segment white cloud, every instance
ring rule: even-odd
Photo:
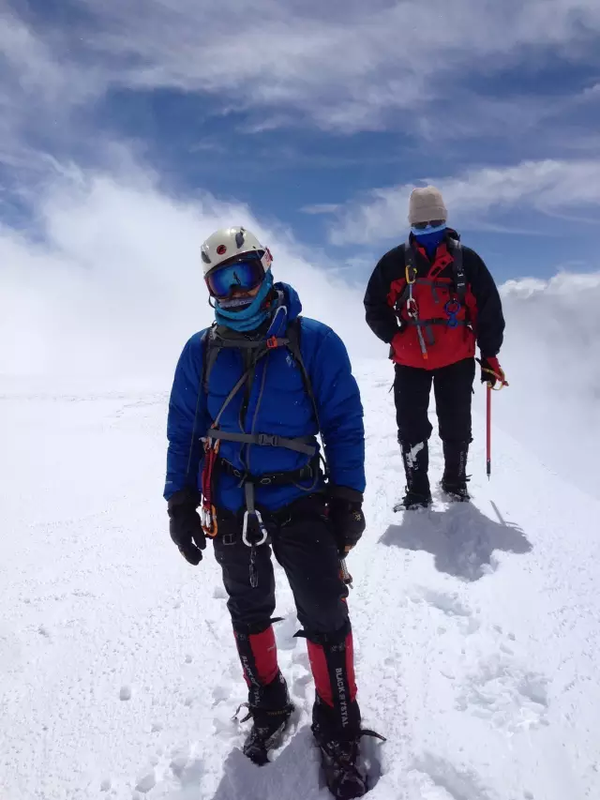
[[[377,345],[371,338],[356,334],[355,319],[362,311],[360,294],[308,260],[307,252],[288,232],[261,224],[247,207],[233,203],[221,203],[207,193],[195,202],[184,203],[165,195],[156,188],[153,176],[138,169],[116,178],[107,174],[82,172],[73,167],[63,169],[39,199],[35,211],[40,228],[34,235],[0,227],[0,285],[5,310],[0,317],[0,340],[9,344],[0,350],[0,374],[97,375],[121,381],[130,376],[157,376],[167,386],[176,358],[189,335],[213,321],[202,276],[198,249],[202,240],[218,227],[238,223],[247,225],[268,243],[274,255],[275,280],[287,280],[298,289],[307,313],[331,323],[345,338],[356,355],[368,355]]]
[[[46,171],[45,155],[27,144],[31,135],[40,140],[64,141],[70,138],[70,130],[66,123],[72,109],[85,103],[98,93],[102,84],[91,76],[97,71],[87,72],[74,62],[51,37],[47,41],[22,20],[9,12],[0,0],[0,161],[23,170]]]
[[[503,62],[529,46],[566,48],[572,57],[577,57],[577,45],[600,27],[600,11],[593,0],[531,0],[525,4],[511,0],[501,5],[488,1],[458,0],[450,5],[440,0],[424,5],[414,0],[402,3],[377,2],[365,7],[332,2],[324,17],[321,8],[308,13],[301,6],[261,0],[253,14],[241,15],[236,0],[199,5],[189,0],[159,0],[108,5],[87,1],[99,24],[91,46],[114,56],[130,59],[124,79],[138,85],[175,85],[187,89],[242,88],[257,100],[289,98],[303,106],[308,94],[337,92],[338,102],[329,112],[338,114],[348,100],[360,116],[360,103],[366,109],[413,104],[425,88],[425,79],[453,68],[467,69],[482,56]],[[377,81],[378,70],[384,70],[388,80]],[[371,90],[363,97],[365,78]],[[316,107],[309,111],[317,117],[322,110]]]
[[[569,161],[559,160],[525,161],[515,166],[507,167],[472,169],[457,177],[419,179],[414,185],[431,182],[443,192],[451,223],[459,223],[464,227],[475,228],[485,223],[486,218],[491,212],[524,209],[534,210],[546,214],[554,214],[590,206],[594,208],[600,206],[600,160],[587,159]],[[330,238],[334,244],[369,243],[396,236],[407,229],[408,200],[414,184],[404,184],[399,186],[372,190],[363,198],[350,203],[340,212],[337,221],[331,225]]]
[[[489,0],[434,0],[426,4],[413,0],[398,3],[376,0],[367,5],[336,0],[325,5],[257,0],[250,13],[240,8],[239,0],[132,0],[126,3],[102,3],[97,0],[77,0],[72,17],[68,11],[61,15],[62,27],[46,20],[35,28],[6,9],[0,21],[0,51],[4,56],[3,83],[9,86],[5,125],[34,127],[40,110],[49,114],[46,136],[67,111],[104,95],[111,86],[139,89],[169,88],[211,94],[228,110],[263,109],[266,127],[288,123],[290,110],[324,129],[348,131],[381,129],[399,108],[414,111],[404,122],[407,127],[427,117],[427,110],[484,64],[488,74],[550,49],[555,53],[592,64],[597,56],[589,40],[600,32],[600,8],[595,0],[506,0],[502,4]],[[489,113],[504,125],[505,114]]]
[[[304,213],[310,215],[325,215],[333,213],[340,209],[340,204],[330,203],[316,203],[318,204],[307,205],[299,209]]]

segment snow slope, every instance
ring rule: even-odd
[[[304,641],[292,638],[297,627],[289,588],[280,580],[278,613],[286,619],[276,627],[282,665],[298,707],[294,730],[272,765],[260,770],[246,761],[237,749],[243,734],[230,717],[245,697],[217,567],[210,553],[196,570],[185,563],[169,540],[162,492],[166,395],[153,392],[42,391],[14,384],[0,386],[0,464],[3,534],[0,540],[0,797],[4,800],[295,800],[325,800],[308,726],[312,690]],[[507,434],[496,432],[493,482],[484,479],[483,436],[478,434],[471,457],[473,505],[448,505],[439,494],[431,512],[393,514],[403,483],[395,437],[389,364],[364,365],[359,376],[368,417],[368,530],[349,562],[356,583],[350,601],[356,640],[359,695],[366,724],[389,737],[386,745],[366,745],[375,785],[372,800],[580,800],[600,797],[600,686],[597,675],[600,640],[598,501],[561,482]],[[432,440],[432,478],[440,475],[442,457],[437,439]]]

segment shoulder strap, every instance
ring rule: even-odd
[[[301,322],[302,317],[297,317],[288,324],[286,332],[286,336],[288,340],[287,347],[290,352],[304,373],[305,371],[300,348]]]
[[[417,271],[415,252],[409,239],[404,246],[404,260],[402,278],[404,278],[409,270],[413,270],[416,277]],[[410,288],[408,283],[405,283],[405,286],[395,302],[395,311],[398,313],[405,303],[409,295]]]
[[[317,406],[310,378],[302,357],[300,345],[301,329],[301,323],[302,317],[298,317],[289,323],[286,334],[288,340],[287,347],[300,369],[307,394],[313,405],[317,422],[320,428]]]
[[[449,248],[453,258],[453,262],[452,266],[453,270],[455,286],[459,301],[463,302],[466,295],[467,285],[463,262],[463,249],[461,243],[455,240],[450,240],[451,244]]]
[[[317,424],[319,435],[321,432],[321,427],[317,401],[312,387],[312,383],[302,357],[300,346],[301,328],[302,318],[300,315],[289,324],[286,333],[288,340],[287,347],[300,369],[302,376],[306,392],[311,402]],[[325,461],[324,449],[323,447],[323,458]]]
[[[206,394],[208,391],[209,379],[219,354],[222,348],[219,338],[215,334],[215,327],[214,323],[204,334],[202,338],[202,342],[204,346],[203,368],[202,375],[202,386]]]
[[[416,255],[410,239],[408,239],[404,246],[404,267],[407,268],[417,270]]]

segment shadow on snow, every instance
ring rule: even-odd
[[[331,799],[331,795],[326,788],[321,774],[320,759],[309,726],[304,726],[298,731],[270,764],[263,767],[257,767],[246,758],[238,747],[234,748],[225,761],[223,778],[212,800],[287,800],[324,800]],[[375,786],[381,775],[381,768],[377,744],[366,737],[361,740],[361,760],[367,768],[371,789]]]
[[[489,518],[471,503],[453,503],[444,511],[417,511],[403,512],[402,524],[389,526],[379,541],[388,546],[431,553],[434,557],[436,570],[464,580],[473,582],[494,571],[498,565],[494,555],[495,550],[519,554],[529,553],[533,547],[520,527],[503,519],[495,504],[491,503],[497,521]]]

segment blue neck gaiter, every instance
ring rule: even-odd
[[[435,254],[438,247],[445,239],[447,227],[445,223],[444,224],[435,228],[429,228],[424,231],[414,228],[410,228],[419,245],[425,248],[427,254],[431,259]]]
[[[257,294],[248,305],[236,311],[223,308],[218,302],[215,308],[215,317],[218,324],[237,331],[244,332],[252,331],[258,328],[267,318],[269,314],[269,310],[263,307],[266,299],[273,286],[273,276],[271,270],[268,270]]]

